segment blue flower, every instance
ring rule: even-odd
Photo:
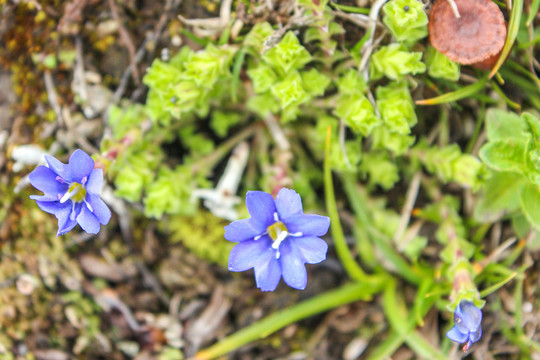
[[[328,246],[319,236],[323,236],[328,230],[330,223],[330,218],[323,216],[303,213],[301,198],[294,190],[282,188],[275,199],[270,194],[259,191],[248,191],[246,198],[246,204],[251,218],[235,221],[225,227],[225,238],[230,241],[239,242],[232,250],[229,256],[229,263],[228,267],[230,271],[243,271],[254,268],[256,282],[258,287],[263,291],[274,291],[283,275],[284,282],[295,289],[304,289],[307,283],[306,263],[315,264],[325,260]]]
[[[111,212],[99,196],[103,181],[103,170],[94,168],[94,162],[90,156],[81,150],[76,150],[70,157],[67,165],[48,155],[44,155],[48,166],[38,166],[29,176],[30,183],[37,189],[43,192],[43,195],[34,195],[30,196],[42,210],[55,215],[58,220],[58,230],[57,235],[63,235],[75,227],[77,222],[86,233],[97,234],[100,229],[100,223],[106,225],[110,220]]]
[[[471,302],[467,301],[461,301],[455,310],[454,319],[454,327],[445,335],[450,339],[459,343],[466,343],[463,350],[467,351],[471,345],[479,340],[482,334],[481,324],[482,316],[482,311]]]

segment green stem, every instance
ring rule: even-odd
[[[480,109],[478,113],[478,116],[473,134],[470,139],[467,145],[467,147],[465,152],[467,153],[471,153],[477,140],[483,125],[485,116],[485,103],[481,102]]]
[[[335,198],[330,161],[330,142],[331,128],[329,125],[327,132],[324,166],[324,179],[326,203],[327,211],[331,221],[331,226],[330,228],[336,251],[339,258],[350,278],[356,281],[363,282],[368,280],[368,277],[363,270],[355,260],[347,245],[340,221]]]
[[[479,91],[485,88],[488,79],[487,77],[483,77],[476,82],[470,85],[461,88],[455,91],[444,94],[433,98],[415,101],[415,104],[420,105],[435,105],[454,102],[462,99],[470,97],[475,94]]]
[[[523,329],[522,325],[523,319],[522,305],[523,295],[523,286],[524,278],[523,273],[518,275],[517,280],[516,286],[514,290],[514,301],[515,311],[514,315],[515,329],[516,337],[520,339],[523,335]]]
[[[367,283],[352,283],[307,300],[283,310],[277,312],[227,337],[216,344],[206,349],[199,352],[195,357],[196,360],[203,360],[212,359],[221,356],[241,347],[253,341],[264,338],[284,327],[290,324],[314,315],[349,303],[361,300],[369,300],[376,291],[378,291],[382,284],[380,283],[375,287]]]
[[[345,174],[342,177],[345,191],[358,221],[365,231],[371,238],[373,242],[379,249],[386,259],[393,263],[399,274],[401,276],[410,283],[417,284],[421,282],[424,276],[429,276],[426,274],[423,275],[421,270],[410,266],[405,259],[402,258],[400,254],[396,252],[384,235],[373,226],[373,221],[370,217],[358,190],[355,185],[355,182],[352,176]],[[362,239],[362,241],[369,241],[369,239]]]

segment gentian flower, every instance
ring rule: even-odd
[[[482,311],[471,302],[462,300],[456,308],[454,316],[454,327],[445,335],[450,339],[459,343],[466,343],[462,351],[467,351],[471,345],[479,340],[482,334],[481,324],[482,316]]]
[[[106,225],[110,220],[111,212],[99,196],[103,181],[103,169],[94,169],[94,162],[90,156],[81,150],[77,150],[70,156],[68,164],[63,164],[52,156],[44,155],[48,166],[38,166],[29,176],[30,183],[36,188],[44,193],[43,195],[34,195],[30,196],[42,210],[55,215],[58,220],[58,236],[66,233],[75,227],[77,222],[85,232],[94,234],[98,233],[101,224]]]
[[[283,275],[284,282],[295,289],[304,289],[307,283],[307,275],[304,263],[316,264],[325,260],[328,247],[325,241],[318,237],[327,233],[330,223],[329,217],[303,213],[301,198],[294,190],[283,188],[279,192],[275,200],[270,194],[259,191],[248,191],[246,195],[246,204],[251,218],[235,221],[225,227],[225,238],[230,241],[238,242],[229,255],[228,270],[233,271],[243,271],[254,268],[257,287],[264,291],[274,291]]]

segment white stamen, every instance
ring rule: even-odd
[[[75,202],[72,202],[72,209],[70,215],[70,220],[75,221]]]
[[[57,179],[55,180],[61,183],[64,183],[71,184],[70,182],[64,179],[59,176],[58,176],[54,179]]]
[[[266,231],[265,233],[258,235],[254,237],[254,240],[258,240],[263,236],[268,233]]]
[[[301,232],[298,232],[294,233],[288,233],[289,236],[298,237],[302,237],[303,235],[303,233]]]
[[[81,188],[77,186],[77,187],[70,192],[66,192],[60,200],[60,203],[64,203],[69,199],[71,198],[79,192]]]
[[[91,205],[85,200],[83,200],[86,205],[90,211],[91,212],[93,213],[94,211]]]
[[[280,251],[278,250],[277,249],[276,256],[275,255],[276,259],[279,259],[280,257]]]
[[[275,222],[279,222],[279,217],[277,212],[274,212],[273,217],[274,215],[274,220]]]
[[[279,247],[282,241],[288,236],[288,232],[287,231],[283,231],[279,233],[276,240],[272,243],[272,248],[277,250]]]

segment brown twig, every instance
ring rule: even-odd
[[[131,70],[134,78],[137,84],[141,83],[140,82],[140,76],[135,59],[136,52],[135,47],[131,38],[127,30],[123,25],[118,13],[118,9],[116,5],[115,0],[108,0],[109,6],[111,10],[113,17],[117,23],[120,36],[129,53]]]
[[[53,79],[50,71],[44,71],[44,81],[47,94],[49,102],[55,113],[60,124],[64,126],[64,121],[63,116],[60,105],[58,101],[58,97],[55,88]]]
[[[158,22],[154,31],[145,38],[139,47],[133,59],[136,65],[142,60],[146,53],[148,43],[157,41],[161,35],[170,16],[170,10],[179,5],[182,0],[168,0],[165,6],[165,8]],[[124,94],[132,74],[132,68],[130,65],[124,72],[121,77],[117,88],[112,97],[111,104],[117,104]],[[105,116],[103,120],[107,120]]]

